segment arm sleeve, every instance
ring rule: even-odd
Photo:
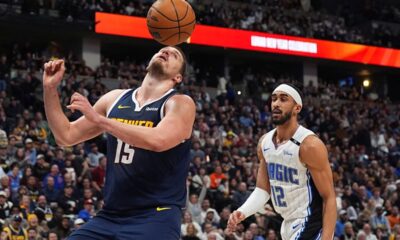
[[[257,187],[256,187],[249,197],[238,210],[244,214],[246,218],[254,214],[264,207],[266,203],[270,198],[270,197],[269,193],[261,188]]]

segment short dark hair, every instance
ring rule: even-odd
[[[182,79],[184,79],[186,74],[187,68],[187,59],[185,54],[181,48],[177,46],[171,46],[174,48],[178,50],[182,56],[183,57],[183,61],[180,71],[179,71],[182,76]]]

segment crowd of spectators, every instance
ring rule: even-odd
[[[19,231],[28,234],[31,239],[64,239],[72,231],[91,219],[102,206],[102,193],[106,163],[105,135],[70,148],[57,147],[43,114],[43,105],[40,99],[41,82],[37,73],[44,60],[44,55],[57,56],[57,44],[53,43],[41,53],[28,44],[12,47],[12,54],[0,56],[0,223],[3,229],[0,239],[6,239]],[[302,124],[317,133],[327,146],[337,195],[338,219],[335,234],[336,239],[400,239],[400,216],[398,210],[400,203],[400,106],[389,104],[383,100],[373,101],[366,99],[361,91],[354,87],[340,88],[336,85],[319,82],[319,89],[310,85],[303,88],[306,97],[300,118]],[[238,96],[227,80],[220,81],[217,97],[212,97],[196,79],[195,70],[179,89],[193,98],[196,104],[197,111],[192,140],[190,175],[187,182],[188,194],[187,206],[182,217],[182,239],[245,239],[270,240],[279,239],[280,218],[268,203],[264,210],[240,224],[236,232],[231,234],[225,231],[229,214],[244,202],[254,188],[258,164],[256,149],[258,139],[272,128],[270,108],[268,101]],[[136,87],[145,73],[145,64],[126,61],[114,61],[104,57],[100,68],[92,70],[71,54],[67,58],[67,76],[60,89],[64,107],[75,90],[83,94],[93,103],[108,90],[99,80],[103,78],[119,78],[122,88]],[[295,81],[293,77],[267,75],[251,77],[250,71],[244,76],[251,90],[258,84],[266,93],[280,82]],[[71,120],[79,117],[79,113],[67,113]]]
[[[334,11],[327,6],[322,7],[317,4],[312,5],[311,1],[285,0],[219,1],[199,1],[190,1],[195,9],[198,23],[225,27],[252,30],[273,33],[349,42],[391,47],[400,47],[398,39],[400,32],[398,26],[393,28],[390,24],[386,24],[381,22],[400,23],[400,9],[398,5],[373,1],[366,1],[357,5],[353,2],[344,1],[336,5]],[[14,2],[21,4],[21,12],[30,15],[48,14],[53,10],[58,10],[57,15],[69,22],[85,20],[93,21],[95,11],[128,15],[145,16],[153,1],[111,0],[74,1],[40,0],[22,0]]]

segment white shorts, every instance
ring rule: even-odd
[[[314,224],[309,221],[308,222],[306,218],[297,218],[299,219],[295,219],[285,220],[282,222],[281,231],[282,240],[317,240],[321,239],[322,233],[322,223]]]

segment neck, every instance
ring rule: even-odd
[[[299,125],[296,119],[292,119],[282,125],[278,125],[276,129],[276,135],[275,139],[277,143],[280,143],[289,140],[294,134],[299,126]]]
[[[170,80],[161,80],[155,77],[148,73],[147,74],[144,79],[141,86],[136,95],[136,99],[141,102],[143,103],[160,97],[168,91],[174,87],[174,82]]]

